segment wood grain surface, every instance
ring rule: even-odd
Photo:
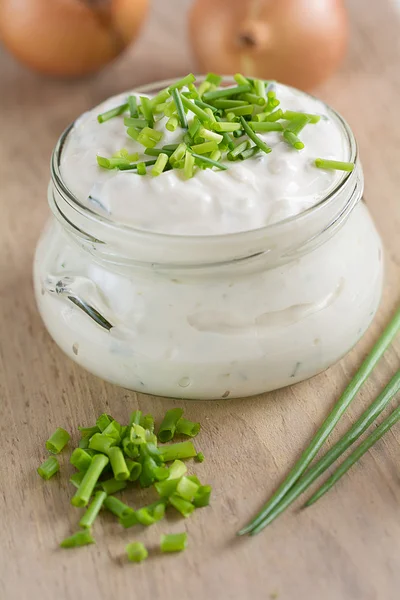
[[[50,153],[61,131],[76,115],[109,96],[133,85],[184,73],[194,68],[185,36],[186,0],[156,0],[140,39],[128,54],[95,77],[69,82],[49,80],[26,70],[5,53],[0,53],[0,442],[0,600],[165,599],[269,600],[396,600],[400,593],[400,425],[386,435],[323,500],[302,513],[296,505],[256,538],[237,539],[234,534],[266,499],[312,436],[392,314],[400,298],[400,207],[399,184],[400,146],[400,12],[390,0],[349,0],[352,34],[348,56],[340,72],[316,92],[346,116],[358,137],[366,178],[365,198],[385,243],[386,275],[384,298],[377,317],[364,338],[344,360],[316,378],[289,388],[252,399],[220,402],[180,402],[136,394],[105,383],[87,373],[66,358],[49,337],[39,317],[32,292],[31,269],[34,246],[49,213],[46,202]],[[166,520],[144,531],[123,530],[106,514],[95,526],[97,545],[74,551],[58,550],[59,541],[75,530],[77,520],[76,509],[70,507],[67,456],[61,456],[63,474],[44,484],[35,471],[45,456],[44,441],[57,425],[75,432],[78,425],[91,424],[97,414],[107,410],[123,421],[135,407],[161,415],[166,408],[183,405],[188,417],[201,421],[204,427],[196,443],[207,458],[195,471],[214,488],[213,504],[186,521]],[[124,563],[124,544],[139,538],[155,549],[161,532],[188,530],[189,550],[178,556],[153,556],[141,566]],[[396,340],[332,437],[337,437],[381,389],[400,365],[400,339]]]

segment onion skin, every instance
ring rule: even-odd
[[[89,74],[96,71],[119,55],[132,39],[136,36],[147,13],[149,0],[0,0],[0,38],[7,49],[20,61],[31,68],[47,75],[73,77]]]
[[[202,72],[212,71],[225,74],[243,72],[245,75],[274,80],[305,90],[311,89],[335,71],[343,58],[346,50],[348,38],[348,19],[343,0],[196,0],[189,14],[190,39],[192,43],[195,57]]]

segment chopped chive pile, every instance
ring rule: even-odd
[[[204,461],[204,455],[195,449],[192,439],[175,441],[176,437],[194,438],[200,431],[200,424],[184,418],[182,409],[175,408],[167,411],[157,429],[153,415],[136,410],[131,414],[127,425],[123,425],[106,413],[99,416],[92,427],[79,427],[80,439],[79,445],[72,450],[69,461],[77,470],[69,479],[76,489],[70,503],[82,511],[79,518],[79,530],[59,544],[63,548],[74,548],[94,543],[91,530],[99,514],[104,511],[111,513],[125,529],[140,525],[147,527],[163,519],[167,509],[172,509],[187,519],[196,509],[209,505],[211,486],[202,484],[196,476],[188,474],[187,465],[182,461],[193,457],[198,462]],[[135,509],[114,494],[135,486],[142,488],[152,488],[158,499],[150,504]],[[162,535],[160,549],[164,552],[176,552],[185,549],[186,543],[186,534]],[[47,452],[59,453],[70,440],[70,434],[59,427],[46,443]],[[126,546],[128,561],[139,562],[148,557],[148,552],[142,542],[132,542]],[[56,456],[50,456],[37,470],[42,479],[48,480],[61,468]],[[185,155],[180,144],[167,148],[178,161]],[[169,157],[164,153],[160,153],[159,157]],[[132,112],[136,105],[131,102]]]
[[[203,82],[196,86],[196,77],[192,73],[180,79],[150,99],[145,96],[129,96],[126,103],[98,115],[98,122],[102,123],[119,116],[126,128],[126,135],[142,145],[144,154],[157,157],[156,161],[145,161],[136,153],[131,155],[125,150],[118,151],[111,157],[97,156],[98,165],[104,169],[119,169],[141,175],[150,175],[156,177],[172,169],[181,170],[185,179],[190,179],[198,170],[207,169],[227,170],[229,166],[223,161],[242,161],[261,153],[269,154],[272,149],[261,136],[271,132],[277,132],[287,144],[297,151],[304,149],[304,142],[298,137],[304,127],[316,125],[320,120],[320,115],[278,108],[280,104],[275,91],[267,91],[269,82],[263,80],[247,78],[238,73],[234,77],[236,85],[220,88],[222,77],[210,72]],[[317,158],[312,163],[316,168],[351,171],[355,164]],[[162,141],[167,131],[179,133],[179,158]],[[246,147],[243,151],[235,150],[246,142]]]

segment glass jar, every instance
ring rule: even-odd
[[[279,388],[308,378],[332,365],[351,349],[368,327],[377,309],[381,297],[383,269],[381,242],[362,198],[363,177],[354,136],[345,121],[330,108],[330,116],[338,122],[346,135],[355,169],[344,176],[334,190],[315,206],[298,215],[259,229],[224,235],[198,236],[179,236],[141,231],[99,215],[85,205],[67,189],[60,172],[60,157],[71,126],[63,133],[53,153],[48,198],[53,215],[38,243],[35,260],[34,277],[38,307],[48,331],[64,352],[84,368],[108,381],[133,390],[163,396],[204,399],[244,397]],[[136,90],[145,93],[155,93],[172,82],[162,82]]]

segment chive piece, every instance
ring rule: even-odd
[[[145,118],[149,123],[149,126],[152,127],[154,123],[154,116],[153,114],[151,102],[149,98],[145,96],[140,96],[141,108],[142,113]]]
[[[59,471],[60,467],[58,460],[54,456],[50,457],[39,466],[37,470],[38,474],[45,480],[48,480]]]
[[[279,131],[283,131],[283,127],[281,123],[264,121],[262,122],[251,121],[248,123],[252,130],[256,132],[264,132]]]
[[[187,86],[191,83],[194,83],[196,80],[195,76],[191,73],[186,76],[179,80],[178,80],[168,88],[171,93],[174,89],[179,89],[185,86]]]
[[[241,98],[246,101],[253,105],[258,106],[265,106],[266,102],[266,99],[255,94],[251,93],[246,93],[241,95]]]
[[[145,526],[151,525],[160,520],[164,517],[165,513],[165,503],[163,500],[159,500],[145,507],[138,509],[135,514],[136,514],[137,522]],[[125,518],[125,527],[127,522],[128,518]]]
[[[179,122],[178,117],[174,115],[172,115],[168,120],[165,125],[166,129],[169,131],[173,132],[177,129]]]
[[[199,508],[204,507],[209,505],[212,488],[208,485],[201,485],[197,491],[193,500],[193,503],[196,508]]]
[[[371,373],[381,357],[400,329],[400,308],[398,308],[394,316],[385,329],[362,364],[325,420],[314,436],[311,442],[289,473],[287,477],[262,509],[250,523],[238,533],[242,535],[252,531],[262,523],[279,503],[302,475],[314,458],[360,389]]]
[[[265,83],[264,81],[259,79],[255,79],[253,83],[254,88],[257,95],[266,100],[266,94]]]
[[[278,109],[266,115],[265,121],[269,122],[273,122],[278,121],[278,120],[283,118],[283,111],[280,109]]]
[[[129,528],[137,524],[138,524],[138,522],[135,511],[132,511],[132,513],[127,514],[123,517],[119,517],[119,523],[125,528]]]
[[[298,135],[309,122],[310,120],[306,115],[302,115],[299,117],[289,122],[289,124],[285,127],[285,131],[288,131],[296,135]]]
[[[143,543],[139,542],[133,542],[126,545],[126,550],[127,556],[129,561],[137,563],[141,562],[148,557],[148,552],[146,548]]]
[[[332,446],[325,455],[312,466],[307,471],[289,491],[282,500],[270,513],[265,523],[266,526],[280,514],[296,499],[349,448],[368,428],[382,412],[390,401],[400,390],[400,369],[381,393],[369,407],[362,414],[341,439]],[[310,501],[305,504],[308,505]]]
[[[121,491],[127,487],[127,485],[126,481],[117,480],[114,478],[112,478],[101,482],[100,485],[103,490],[107,495],[111,495],[117,492]]]
[[[140,421],[142,417],[142,411],[138,410],[136,410],[131,413],[129,421],[129,426],[136,425],[140,425]]]
[[[179,480],[179,479],[176,478],[172,479],[168,479],[163,481],[157,482],[154,485],[157,492],[161,497],[165,498],[169,498],[176,490]]]
[[[90,437],[91,437],[96,433],[100,432],[100,430],[97,425],[96,426],[90,427],[86,427],[78,426],[78,430],[79,430],[81,434],[81,438]]]
[[[105,508],[119,518],[127,516],[135,512],[133,509],[117,498],[113,496],[107,496],[103,504]]]
[[[240,105],[242,106],[233,107],[229,109],[229,114],[232,114],[233,116],[250,115],[253,113],[253,106],[249,104]]]
[[[172,461],[178,459],[185,459],[194,457],[197,453],[192,442],[193,441],[189,441],[181,442],[161,447],[160,450],[160,454],[163,460],[166,462]]]
[[[139,138],[141,135],[149,137],[150,139],[155,141],[158,142],[162,139],[163,135],[163,133],[154,129],[150,127],[144,127],[140,133]]]
[[[182,498],[174,492],[168,499],[169,503],[177,510],[181,513],[183,517],[187,518],[192,514],[195,509],[194,505],[189,501]]]
[[[77,472],[72,475],[69,480],[76,488],[79,488],[85,474],[85,472]]]
[[[70,459],[70,463],[74,466],[81,471],[86,471],[89,467],[92,461],[92,457],[89,453],[84,450],[80,448],[75,448],[71,455]]]
[[[205,458],[204,454],[201,452],[199,452],[195,457],[195,459],[196,461],[201,463],[204,462]]]
[[[112,416],[111,416],[104,413],[96,420],[96,425],[102,433],[106,428],[107,428],[110,423],[114,420]]]
[[[135,170],[137,169],[139,164],[143,164],[145,166],[155,165],[156,160],[149,160],[147,161],[141,161],[140,163],[134,164],[129,165],[125,167],[120,167],[120,170],[128,171]]]
[[[192,99],[200,99],[200,96],[198,91],[196,87],[193,83],[189,83],[188,86],[187,86],[190,93]]]
[[[151,105],[154,112],[154,108],[158,105],[164,103],[169,99],[170,95],[169,88],[165,88],[162,90],[152,98],[150,100]]]
[[[236,108],[245,104],[245,100],[243,100],[221,99],[217,99],[213,101],[213,105],[217,108],[222,109],[227,109]]]
[[[121,426],[117,421],[113,420],[103,431],[102,435],[106,435],[107,437],[111,437],[112,439],[116,441],[117,445],[120,441],[121,437]]]
[[[210,83],[216,86],[219,86],[222,80],[222,76],[216,74],[211,72],[210,72],[206,74],[205,81]]]
[[[95,450],[104,454],[108,454],[109,449],[116,444],[116,440],[111,437],[107,436],[103,434],[98,433],[91,437],[89,444],[89,448]]]
[[[90,528],[93,524],[95,520],[99,513],[105,499],[106,499],[107,495],[104,491],[98,491],[94,496],[93,500],[82,517],[79,522],[80,527],[85,528]]]
[[[243,160],[250,158],[256,154],[259,153],[260,149],[256,146],[252,146],[254,147],[249,148],[241,153],[239,157]]]
[[[166,104],[166,105],[164,109],[164,114],[166,117],[170,117],[174,115],[176,116],[177,112],[176,106],[172,99]]]
[[[218,149],[218,144],[214,141],[208,141],[210,142],[206,142],[198,144],[193,145],[191,149],[194,153],[199,154],[205,154],[211,152]]]
[[[152,431],[154,431],[154,418],[152,414],[147,414],[143,416],[142,416],[139,424],[145,429]],[[165,154],[170,154],[168,153],[172,151],[165,151]]]
[[[130,117],[134,118],[138,117],[137,101],[136,96],[132,95],[131,94],[128,98],[128,106],[130,114]]]
[[[167,534],[161,535],[160,543],[160,547],[162,552],[177,552],[185,550],[187,546],[187,533],[181,533],[179,534]]]
[[[184,166],[184,175],[186,179],[190,179],[194,174],[194,169],[195,159],[191,153],[190,152],[186,152]]]
[[[222,152],[218,149],[216,150],[210,154],[210,159],[217,162],[218,161],[219,161],[222,155]]]
[[[238,129],[240,130],[236,130],[233,132],[233,136],[236,138],[239,138],[243,136],[244,134],[244,130],[242,129]]]
[[[176,107],[178,116],[179,117],[179,121],[182,128],[187,129],[188,126],[186,116],[182,102],[182,98],[178,89],[173,89],[171,92],[172,97]]]
[[[398,406],[348,457],[344,461],[328,479],[313,495],[306,503],[306,506],[309,506],[315,502],[331,488],[356,462],[380,439],[381,439],[386,432],[390,430],[392,426],[400,420],[400,406]]]
[[[192,113],[196,115],[201,122],[208,121],[209,121],[209,115],[201,108],[195,104],[195,103],[183,96],[181,96],[181,100],[184,107],[191,111]]]
[[[204,165],[208,167],[213,167],[213,166],[221,170],[227,170],[228,168],[227,166],[220,162],[213,160],[210,158],[200,155],[196,153],[192,152],[192,156],[201,164],[199,165]]]
[[[148,120],[144,119],[128,117],[124,117],[124,125],[127,127],[133,127],[137,128],[142,129],[147,126],[149,126],[150,122]]]
[[[79,531],[71,536],[65,539],[60,543],[60,547],[65,548],[74,548],[83,546],[95,543],[95,542],[91,534],[89,529],[82,530],[84,531]]]
[[[173,439],[175,433],[176,425],[179,420],[183,414],[183,410],[180,408],[175,408],[167,411],[160,425],[158,433],[158,437],[161,442],[164,443]]]
[[[186,144],[182,143],[178,145],[178,146],[171,155],[169,161],[170,159],[170,164],[174,166],[175,163],[183,159],[184,159],[186,152],[187,148]]]
[[[353,171],[355,165],[351,162],[346,162],[316,158],[315,161],[315,166],[318,168],[332,170],[330,169],[350,172]]]
[[[242,75],[243,74],[237,73],[234,75],[234,79],[238,85],[247,86],[251,83]]]
[[[130,137],[136,141],[137,141],[140,131],[133,127],[128,127],[130,128],[127,128],[126,132]]]
[[[214,131],[221,132],[233,132],[236,130],[240,130],[242,126],[238,123],[218,122],[214,122],[216,123],[212,123],[212,128]]]
[[[163,153],[160,153],[158,157],[155,164],[152,169],[151,172],[153,176],[159,176],[164,170],[167,164],[169,158],[167,154]]]
[[[295,134],[290,131],[285,130],[283,133],[283,136],[285,140],[286,141],[294,148],[297,150],[300,150],[304,148],[304,144]]]
[[[320,115],[299,112],[286,110],[283,114],[282,118],[290,120],[296,119],[301,116],[305,116],[309,118],[309,123],[314,124],[318,123],[320,121],[321,117]]]
[[[210,90],[214,89],[214,85],[211,82],[204,80],[199,86],[197,90],[200,97],[202,97],[205,92]]]
[[[243,128],[245,132],[248,136],[263,152],[267,153],[271,152],[271,148],[261,140],[251,128],[248,124],[244,117],[240,117],[240,120]]]
[[[181,461],[183,460],[176,459],[170,467],[169,470],[169,479],[178,479],[184,475],[186,474],[187,470],[186,464]]]
[[[172,150],[165,150],[163,147],[162,149],[158,148],[146,148],[144,152],[144,154],[157,157],[159,154],[164,153],[168,155],[169,156],[173,154]]]
[[[70,435],[65,429],[61,428],[57,428],[50,438],[46,442],[46,449],[50,452],[54,454],[59,454],[66,445],[70,439]]]
[[[252,89],[250,84],[245,85],[240,85],[219,90],[206,92],[203,96],[203,100],[207,101],[234,96],[239,94],[248,92]]]
[[[144,162],[139,162],[137,165],[137,174],[140,175],[146,175],[146,167]]]
[[[128,103],[124,103],[124,104],[118,106],[103,113],[98,115],[97,119],[99,123],[103,123],[115,117],[120,115],[125,112],[128,108]]]
[[[77,491],[71,500],[71,504],[78,507],[82,507],[87,505],[99,478],[102,472],[109,462],[108,457],[102,454],[98,454],[93,457],[91,464],[85,474]]]
[[[233,160],[231,159],[235,160],[239,155],[240,154],[247,149],[249,144],[248,140],[245,140],[237,145],[228,155],[228,159]]]
[[[197,117],[194,117],[194,118],[190,124],[188,130],[189,135],[190,135],[193,139],[201,127],[201,123]]]
[[[179,479],[176,489],[176,494],[182,498],[192,503],[195,495],[199,488],[199,485],[190,480],[185,476],[184,476]]]
[[[212,111],[213,113],[218,111],[218,108],[215,107],[201,100],[195,99],[194,101],[196,105],[204,109],[208,109]]]
[[[138,462],[134,461],[130,459],[126,459],[126,464],[128,468],[129,472],[129,478],[128,478],[131,482],[135,481],[139,478],[142,471],[142,465]]]
[[[125,461],[121,448],[116,446],[110,448],[108,454],[115,479],[118,481],[123,481],[129,479],[130,473]]]

